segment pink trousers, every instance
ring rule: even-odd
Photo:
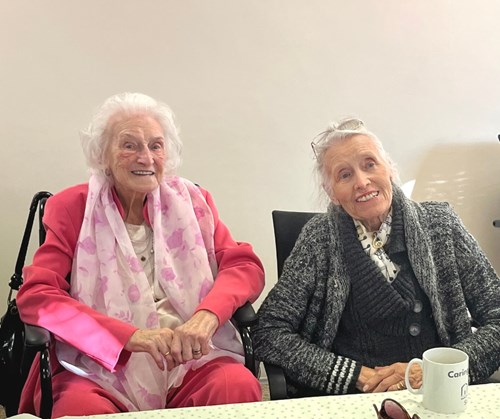
[[[186,375],[181,386],[173,389],[167,394],[166,408],[186,407],[261,401],[262,395],[260,384],[256,378],[243,365],[228,357],[222,357],[209,362],[195,371],[191,370]],[[53,377],[53,386],[54,402],[52,416],[55,418],[67,415],[72,416],[118,413],[126,411],[125,407],[108,393],[92,381],[76,375],[67,371],[62,371]]]

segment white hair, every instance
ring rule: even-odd
[[[400,183],[398,171],[396,165],[387,153],[378,137],[367,129],[362,121],[356,118],[349,118],[341,120],[339,123],[332,122],[325,131],[316,136],[311,144],[316,157],[315,171],[319,179],[322,188],[331,198],[332,192],[331,176],[325,163],[325,157],[327,152],[332,145],[349,139],[358,135],[364,135],[372,140],[383,161],[387,166],[390,172],[392,181],[397,184]]]
[[[127,92],[112,96],[106,100],[96,111],[87,129],[81,131],[80,136],[84,154],[90,171],[97,174],[104,174],[107,167],[105,155],[110,138],[107,128],[111,118],[118,115],[131,116],[139,114],[144,114],[153,118],[161,125],[165,138],[166,157],[165,164],[165,174],[173,174],[180,165],[182,145],[174,120],[174,116],[169,106],[144,94]]]

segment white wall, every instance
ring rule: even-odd
[[[381,139],[400,167],[403,181],[417,178],[417,195],[432,198],[434,189],[425,188],[423,179],[443,164],[456,170],[439,171],[448,176],[460,171],[472,188],[482,186],[484,203],[462,196],[460,212],[500,271],[500,229],[491,228],[491,220],[500,216],[500,147],[495,136],[500,129],[500,38],[498,31],[500,4],[497,0],[470,1],[436,0],[403,1],[399,0],[302,1],[292,0],[153,0],[143,1],[121,0],[48,0],[43,2],[0,0],[0,140],[2,145],[0,287],[0,313],[3,309],[30,198],[40,188],[55,191],[87,179],[77,131],[87,124],[94,108],[110,95],[123,91],[141,91],[169,103],[176,113],[185,145],[182,175],[199,182],[213,193],[222,216],[237,239],[251,242],[266,265],[268,288],[277,280],[271,214],[272,208],[310,210],[317,209],[309,141],[333,119],[358,114]],[[442,159],[428,166],[437,147]],[[459,159],[449,155],[450,150],[466,150]],[[438,197],[451,199],[450,195],[440,193]]]

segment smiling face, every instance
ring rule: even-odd
[[[164,134],[161,126],[153,117],[141,114],[136,115],[118,115],[110,119],[106,131],[109,136],[109,141],[106,154],[108,168],[111,173],[118,196],[124,207],[129,208],[134,202],[138,202],[141,206],[146,194],[157,188],[163,177],[165,154],[165,143]]]
[[[334,203],[339,205],[353,218],[360,221],[369,231],[377,231],[389,212],[392,202],[392,195],[391,172],[372,139],[364,135],[357,135],[333,144],[325,154],[325,165],[330,181],[330,198]]]

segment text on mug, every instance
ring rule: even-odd
[[[464,370],[457,372],[453,371],[453,370],[448,372],[448,377],[451,378],[457,378],[462,377],[468,375],[468,369],[462,369]]]

